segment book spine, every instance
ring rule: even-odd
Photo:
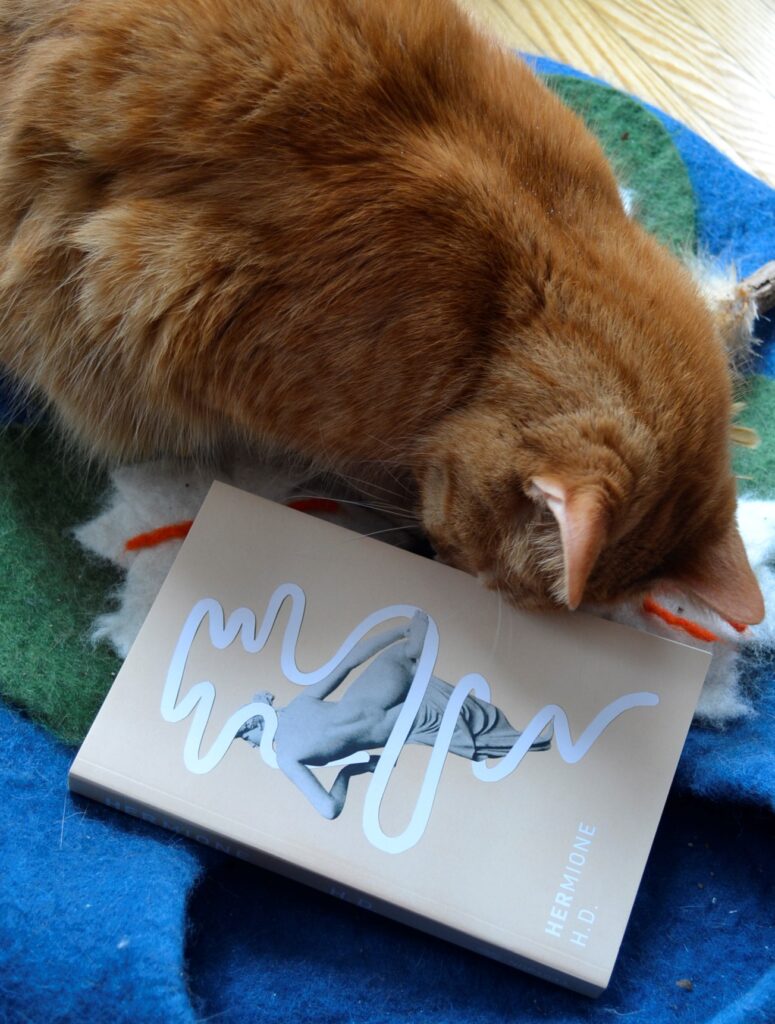
[[[307,869],[177,816],[163,812],[142,801],[129,799],[119,793],[80,774],[74,765],[68,776],[68,785],[71,792],[81,795],[156,826],[162,827],[228,855],[236,857],[310,886],[322,892],[501,962],[586,995],[596,997],[604,991],[603,987],[549,965],[480,939],[428,917]]]

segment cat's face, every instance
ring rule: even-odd
[[[663,588],[676,588],[699,597],[727,618],[739,622],[758,622],[763,616],[762,599],[734,523],[735,483],[729,471],[725,423],[714,426],[693,453],[675,446],[673,472],[666,471],[666,457],[648,430],[629,421],[624,411],[559,417],[538,431],[526,431],[501,411],[474,407],[450,416],[426,448],[417,471],[422,521],[441,560],[478,576],[486,586],[499,591],[517,606],[529,608],[576,607],[583,602],[601,604]],[[688,477],[681,472],[683,458],[692,462],[695,473]]]
[[[423,522],[442,559],[480,577],[519,606],[540,608],[609,602],[669,586],[700,598],[729,620],[754,624],[764,617],[763,601],[735,525],[736,492],[730,464],[731,383],[727,355],[710,312],[684,268],[617,208],[600,203],[595,209],[602,219],[568,240],[547,229],[535,246],[544,258],[523,260],[504,292],[501,315],[493,330],[491,364],[466,405],[446,415],[426,439],[415,466]],[[528,316],[522,294],[528,281],[534,299]]]

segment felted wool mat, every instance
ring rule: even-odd
[[[722,1024],[775,1022],[775,932],[772,909],[775,701],[772,660],[766,653],[745,663],[743,686],[757,711],[720,731],[693,727],[609,989],[593,1002],[91,803],[67,797],[66,774],[71,758],[120,662],[105,647],[89,647],[87,633],[120,577],[108,566],[87,561],[67,532],[97,512],[107,481],[64,459],[44,430],[16,425],[0,438],[0,691],[8,703],[0,709],[0,1021],[253,1022],[349,1024],[413,1021],[503,1024],[508,1021],[685,1021]],[[642,213],[679,248],[695,238],[705,254],[735,261],[742,276],[775,256],[775,192],[746,175],[697,137],[664,115],[658,115],[686,169],[660,143],[654,151],[654,173],[671,177],[670,203]],[[644,164],[627,156],[631,143],[651,152],[649,120],[627,99],[588,90],[582,97],[592,127],[619,149],[611,156],[628,186]],[[771,338],[761,349],[751,405],[765,439],[773,430],[775,348]],[[745,454],[754,497],[775,498],[772,449]],[[560,91],[586,88],[566,81],[572,70],[540,60],[538,70],[563,74]]]

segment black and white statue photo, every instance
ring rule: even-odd
[[[341,813],[352,776],[373,772],[394,726],[413,681],[428,628],[428,615],[418,610],[409,623],[361,640],[329,675],[313,685],[305,686],[301,693],[278,711],[274,744],[279,769],[294,783],[321,815],[332,820]],[[508,755],[521,735],[498,708],[470,693],[461,705],[448,752],[475,762]],[[433,746],[453,687],[447,682],[432,674],[406,742]],[[358,762],[343,765],[329,791],[324,787],[311,769],[344,760],[362,752],[375,752]],[[258,748],[263,734],[263,718],[255,715],[241,727],[237,735]],[[551,746],[552,728],[550,723],[530,746],[530,751],[546,751]],[[361,671],[338,699],[327,699],[360,667]],[[273,704],[274,696],[264,691],[253,699]]]

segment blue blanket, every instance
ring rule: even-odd
[[[213,1020],[223,1024],[392,1024],[396,1022],[484,1024],[629,1020],[635,1022],[687,1021],[693,1024],[771,1024],[775,1019],[773,844],[775,697],[771,663],[748,667],[749,685],[758,691],[759,715],[721,733],[692,729],[609,989],[597,1002],[578,996],[90,803],[66,795],[66,773],[74,752],[12,710],[0,706],[0,1021],[189,1024]],[[688,167],[698,200],[700,245],[710,253],[736,260],[743,275],[775,255],[775,192],[742,172],[683,126],[661,115]],[[760,356],[761,371],[775,377],[775,346],[771,335]],[[539,70],[571,73],[566,67],[539,60]]]

